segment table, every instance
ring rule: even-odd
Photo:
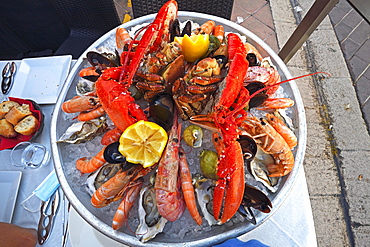
[[[239,237],[240,240],[246,241],[250,239],[256,239],[267,245],[274,246],[317,246],[314,225],[308,191],[303,167],[301,167],[295,184],[286,200],[275,213],[264,223],[250,232]],[[0,153],[0,171],[22,171],[22,177],[12,221],[13,224],[23,227],[37,229],[38,220],[40,216],[39,212],[35,213],[31,213],[26,210],[19,204],[29,196],[32,192],[50,172],[54,169],[52,160],[45,166],[35,170],[13,167],[10,163],[10,150],[2,150]],[[60,207],[56,216],[53,229],[48,240],[43,246],[61,246],[64,221],[65,219],[64,214],[65,210],[63,202],[63,192],[59,188],[61,197]],[[53,111],[54,105],[51,104],[47,105],[40,105],[45,116],[43,132],[36,138],[35,142],[42,143],[50,150],[50,129],[51,115]],[[95,233],[88,236],[90,240],[95,238],[94,234],[102,234],[93,229],[86,223],[80,231]],[[77,246],[92,246],[87,242],[81,243],[73,243]],[[99,242],[95,242],[94,246],[104,246],[104,243]],[[4,66],[7,61],[0,61],[0,69]],[[72,246],[71,242],[67,242],[67,246]],[[18,66],[20,61],[16,61]]]

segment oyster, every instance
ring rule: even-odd
[[[101,117],[103,118],[97,119],[95,119],[83,122],[82,121],[72,124],[60,138],[59,137],[58,143],[63,142],[75,144],[83,143],[92,139],[106,130],[107,126],[106,122],[106,118]]]
[[[85,93],[93,92],[95,89],[95,82],[92,81],[84,78],[80,78],[78,82],[77,81],[76,89],[76,93],[81,96],[87,94]]]
[[[255,158],[251,161],[248,167],[248,169],[255,179],[260,182],[273,193],[277,192],[279,181],[280,181],[279,177],[269,177],[268,174],[269,174],[267,169],[266,164],[270,164],[275,162],[273,157],[271,155],[264,152],[259,148],[258,147],[257,152]]]
[[[212,213],[211,214],[212,210],[213,204],[212,206],[213,188],[213,183],[212,181],[207,179],[201,178],[201,175],[197,174],[195,177],[196,180],[195,185],[196,183],[195,188],[198,204],[200,205],[202,213],[204,217],[207,221],[210,226],[212,225],[216,225],[218,223],[215,219]]]
[[[98,169],[98,170],[90,174],[87,178],[85,184],[87,192],[92,196],[94,193],[96,189],[97,189],[103,184],[111,178],[122,168],[122,164],[106,164]]]
[[[146,242],[155,237],[158,233],[162,232],[167,220],[159,214],[156,204],[156,198],[155,193],[153,187],[146,186],[141,189],[140,194],[138,213],[140,222],[138,227],[135,233],[137,238],[142,242]]]

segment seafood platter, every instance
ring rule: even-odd
[[[76,211],[93,227],[105,235],[121,243],[134,246],[156,246],[166,244],[173,246],[209,246],[251,231],[267,220],[280,206],[290,193],[303,162],[306,140],[305,112],[298,89],[284,63],[263,41],[246,29],[226,19],[199,13],[178,11],[176,0],[169,0],[158,13],[141,17],[121,25],[100,38],[89,47],[75,63],[59,95],[52,118],[51,129],[51,143],[55,167],[62,189]]]

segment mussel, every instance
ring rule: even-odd
[[[192,29],[192,25],[191,21],[187,21],[182,31],[180,36],[182,37],[183,36],[186,34],[189,36],[191,35]]]
[[[271,211],[272,205],[272,204],[269,198],[261,191],[247,184],[245,184],[245,188],[242,202],[240,207],[238,211],[241,214],[249,220],[254,224],[256,224],[256,220],[254,215],[251,209],[250,210],[251,207],[265,213],[269,213]]]
[[[251,162],[254,158],[257,152],[257,145],[253,138],[250,137],[245,135],[241,135],[238,140],[238,141],[240,144],[242,149],[244,161],[248,163]]]
[[[252,98],[249,103],[249,108],[253,108],[258,106],[262,104],[268,97],[268,96],[266,93],[266,91],[262,91]],[[259,82],[252,82],[245,86],[249,93],[251,95],[257,91],[264,88],[265,86],[263,83]]]
[[[126,161],[125,157],[118,151],[119,143],[120,142],[115,142],[110,144],[105,148],[104,153],[104,159],[109,163],[115,164],[116,163],[122,163]]]
[[[248,53],[246,59],[248,60],[249,64],[249,66],[259,66],[260,64],[255,54],[253,53]]]
[[[150,104],[149,109],[150,119],[154,122],[158,124],[162,127],[167,131],[171,128],[173,124],[174,110],[174,103],[173,99],[171,95],[167,93],[160,93],[153,97],[153,98]]]
[[[94,51],[89,51],[86,55],[88,60],[90,63],[92,65],[98,68],[96,72],[101,73],[101,71],[107,68],[108,67],[116,67],[120,65],[119,58],[120,57],[117,51],[116,52],[115,54],[109,53],[101,53]]]

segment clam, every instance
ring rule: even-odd
[[[162,232],[167,220],[159,214],[156,204],[156,198],[154,190],[152,186],[146,186],[141,189],[140,193],[139,206],[138,210],[139,218],[140,223],[135,233],[137,238],[142,242],[146,242],[155,237],[158,233]]]

